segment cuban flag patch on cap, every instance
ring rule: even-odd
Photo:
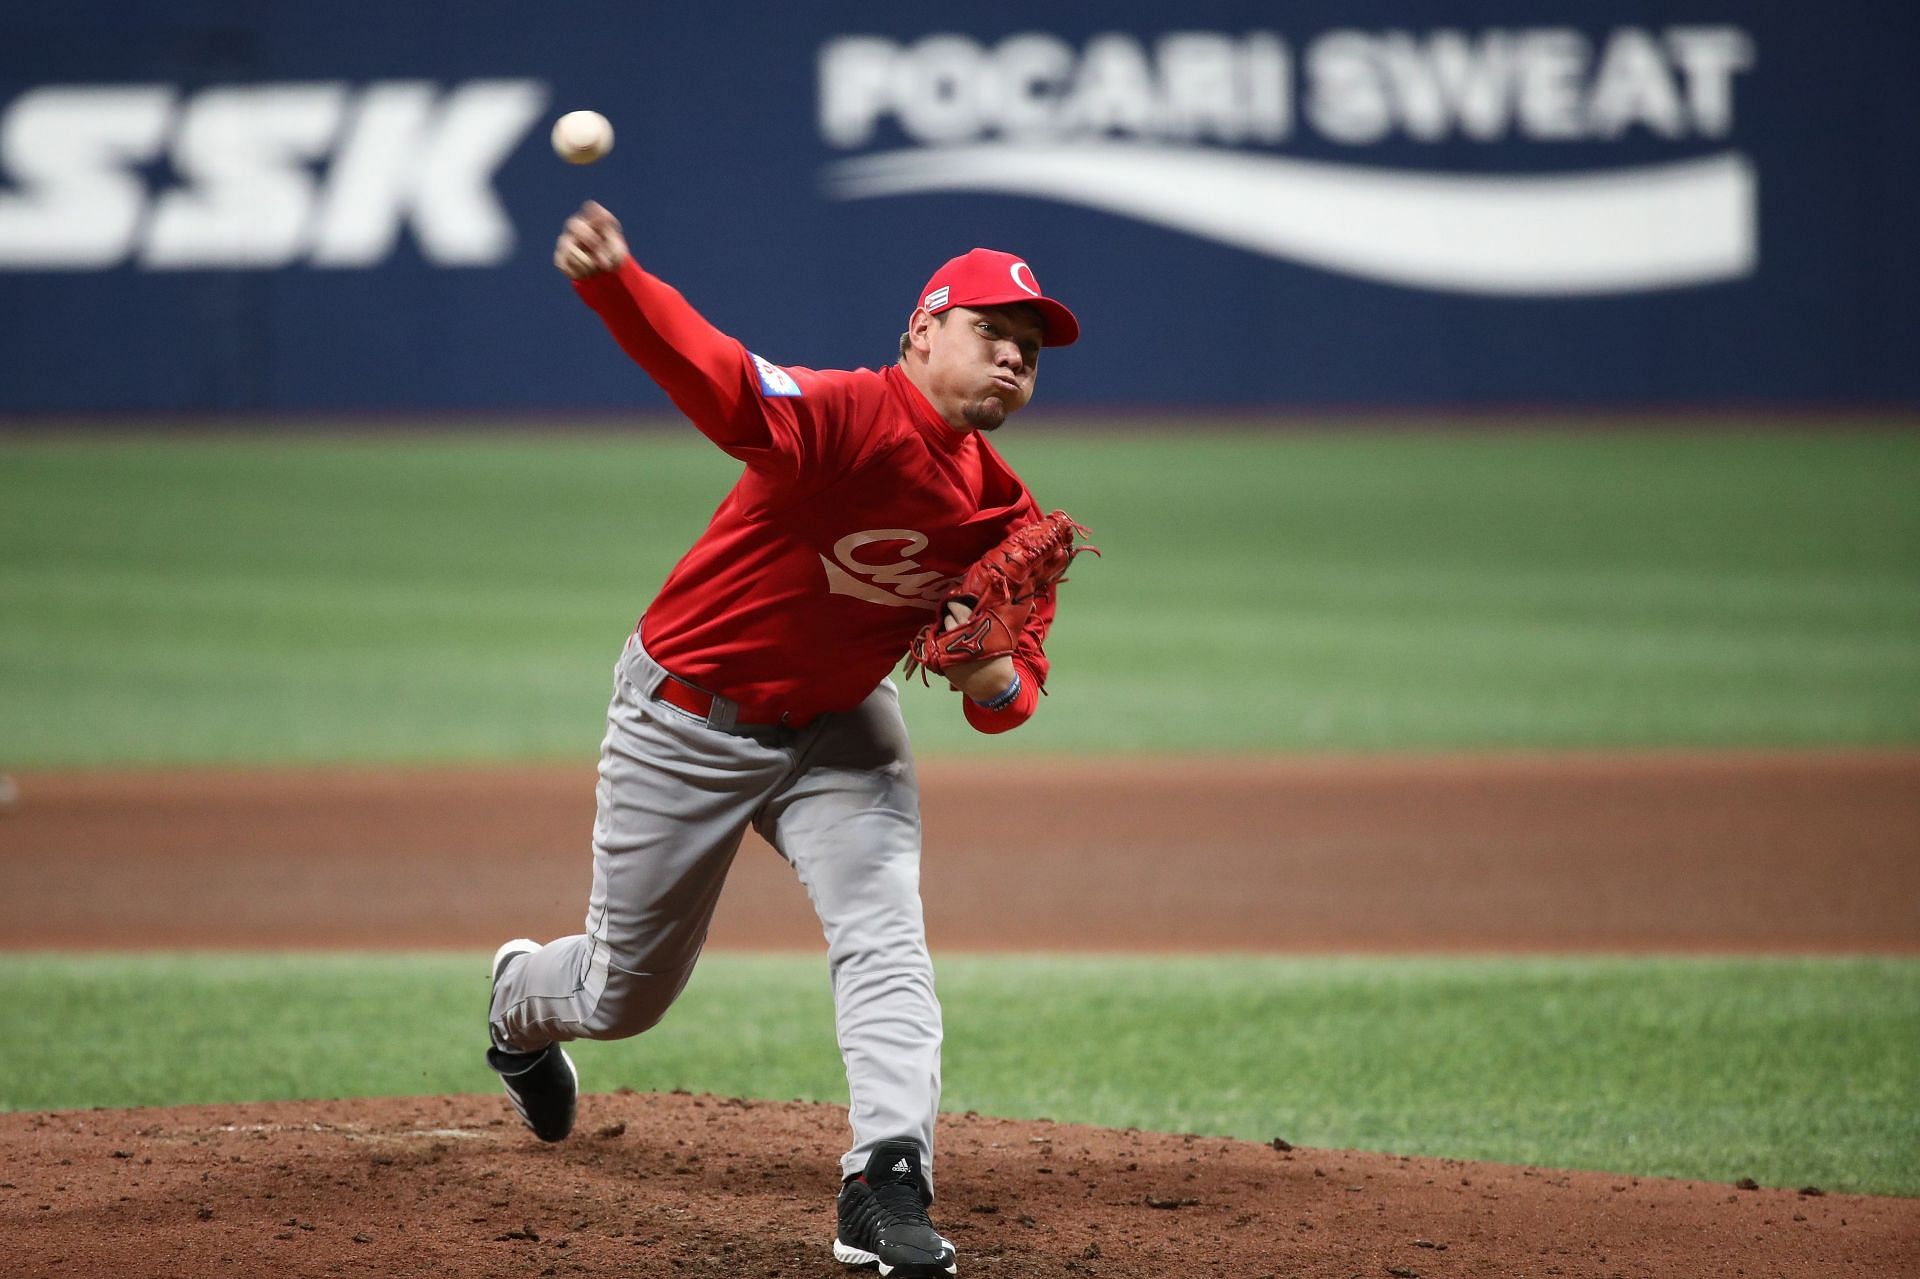
[[[928,294],[923,304],[924,308],[930,311],[934,311],[945,306],[948,302],[950,295],[950,286],[942,286]]]
[[[803,393],[797,382],[787,371],[755,354],[748,352],[757,372],[763,394],[772,397],[800,397]]]

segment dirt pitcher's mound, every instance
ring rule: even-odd
[[[574,1138],[558,1147],[537,1143],[492,1096],[0,1115],[0,1228],[10,1276],[551,1275],[831,1277],[850,1273],[830,1259],[835,1163],[846,1127],[838,1107],[631,1094],[591,1097]],[[1380,1156],[964,1116],[943,1120],[936,1221],[958,1245],[965,1277],[1163,1279],[1171,1276],[1480,1279],[1508,1276],[1689,1279],[1920,1274],[1920,1202]]]

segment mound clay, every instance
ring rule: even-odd
[[[585,1097],[579,1131],[563,1145],[541,1145],[492,1097],[201,1107],[0,1117],[0,1217],[13,1275],[761,1276],[797,1279],[850,1274],[830,1258],[834,1170],[846,1125],[838,1107],[628,1094]],[[1916,1202],[1257,1145],[1245,1142],[967,1117],[943,1121],[936,1221],[959,1246],[964,1276],[1259,1279],[1488,1279],[1493,1276],[1680,1277],[1896,1276],[1920,1273],[1920,1207]]]

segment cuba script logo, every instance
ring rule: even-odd
[[[1617,27],[1600,36],[1565,27],[1324,32],[1297,42],[1280,33],[1098,34],[1079,46],[1047,33],[1021,33],[988,45],[959,34],[933,34],[908,44],[869,35],[836,37],[819,50],[819,129],[828,146],[851,152],[902,138],[910,145],[847,157],[825,171],[827,191],[848,200],[944,192],[986,192],[1055,200],[1136,219],[1267,256],[1393,285],[1493,296],[1599,295],[1709,284],[1749,276],[1757,266],[1757,178],[1751,159],[1732,146],[1738,81],[1756,62],[1753,38],[1737,26]],[[1366,162],[1365,149],[1387,141],[1431,147],[1435,167],[1394,168]],[[1279,149],[1302,137],[1355,160],[1287,156]],[[1474,150],[1525,151],[1523,172],[1500,172]],[[1606,144],[1637,143],[1633,165],[1607,161]],[[1646,141],[1674,154],[1647,164]]]
[[[512,252],[513,229],[492,187],[493,176],[544,109],[546,86],[527,80],[474,80],[446,89],[427,81],[378,81],[359,87],[332,81],[213,86],[187,96],[168,84],[41,86],[16,97],[0,119],[0,270],[102,270],[129,263],[146,270],[271,269],[302,262],[317,268],[371,268],[386,260],[409,225],[423,258],[442,267],[497,265]],[[179,182],[154,185],[147,171],[164,160]]]
[[[960,579],[924,568],[913,558],[926,550],[929,539],[915,530],[881,529],[851,533],[834,543],[833,558],[819,557],[826,573],[830,593],[850,596],[880,605],[937,611],[943,594]]]

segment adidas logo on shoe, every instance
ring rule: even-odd
[[[903,1174],[911,1173],[911,1166],[906,1158],[903,1157],[891,1167],[891,1171]]]

